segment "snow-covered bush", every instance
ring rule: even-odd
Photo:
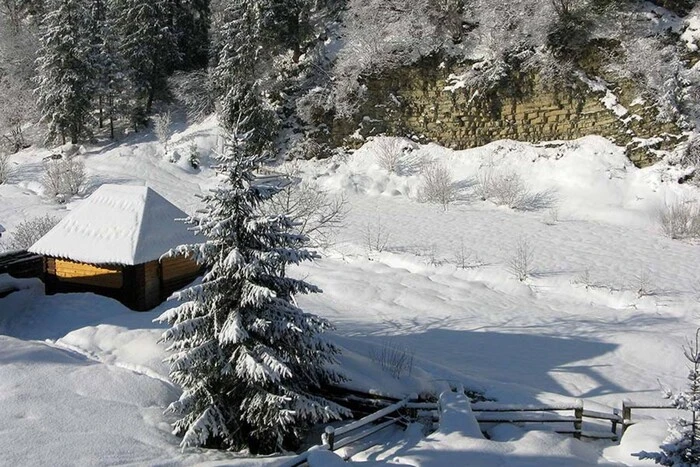
[[[374,147],[377,157],[377,162],[381,168],[389,172],[389,173],[398,174],[401,172],[401,165],[404,147],[400,138],[377,138],[374,143]]]
[[[170,110],[153,116],[154,130],[155,134],[163,148],[165,154],[168,155],[168,144],[169,140],[172,135],[172,116]]]
[[[650,452],[642,451],[633,455],[641,459],[650,459],[663,466],[687,467],[700,465],[700,329],[698,329],[693,340],[684,349],[684,354],[691,366],[688,378],[689,383],[686,391],[678,393],[666,391],[665,397],[670,400],[672,405],[676,408],[690,413],[690,419],[680,418],[669,428],[669,436],[660,447],[661,452]]]
[[[48,214],[42,217],[35,217],[24,221],[18,224],[14,230],[6,246],[8,250],[25,250],[31,246],[43,236],[57,224],[59,219]]]
[[[386,249],[391,236],[389,231],[383,222],[381,216],[378,214],[374,221],[368,222],[365,227],[365,234],[364,239],[368,254],[374,252],[381,253]]]
[[[434,162],[423,167],[422,174],[422,181],[419,188],[418,199],[421,202],[439,204],[445,211],[451,203],[457,200],[459,191],[457,185],[455,184],[451,170],[442,163]]]
[[[531,211],[551,208],[556,205],[557,199],[555,190],[532,191],[527,185],[520,175],[516,173],[496,173],[490,169],[481,173],[477,178],[477,184],[476,193],[479,198],[485,201],[489,200],[500,206],[506,206],[512,209],[526,211]]]
[[[6,183],[11,175],[12,169],[10,162],[10,155],[5,153],[0,152],[0,185]]]
[[[45,194],[55,198],[59,201],[64,201],[66,196],[71,196],[79,194],[84,187],[86,179],[85,166],[83,162],[73,157],[68,157],[64,159],[54,160],[49,160],[44,163],[44,172],[41,179]]]
[[[686,147],[681,156],[680,163],[681,167],[690,167],[700,169],[700,137],[696,136],[689,141]]]
[[[700,209],[696,203],[682,200],[673,202],[667,203],[659,209],[658,218],[659,223],[664,233],[669,237],[673,239],[681,239],[696,238],[700,236]]]
[[[298,99],[296,103],[296,115],[305,123],[309,125],[317,125],[323,122],[325,116],[334,110],[336,106],[334,93],[329,89],[322,87],[315,87]]]
[[[310,138],[304,138],[293,142],[287,153],[288,159],[295,160],[300,159],[304,160],[317,159],[324,159],[327,155],[327,149],[325,146]]]
[[[199,151],[197,144],[193,142],[189,147],[188,162],[192,168],[196,170],[200,168],[201,162]]]
[[[419,158],[412,152],[417,146],[411,141],[403,138],[387,137],[375,138],[373,147],[376,154],[378,165],[383,169],[393,174],[408,175],[420,168],[422,164]]]
[[[522,282],[531,276],[534,271],[533,268],[534,250],[527,240],[521,238],[517,242],[513,254],[508,263],[508,269],[515,278]]]
[[[85,166],[83,162],[73,157],[69,157],[64,160],[61,165],[63,176],[63,194],[71,195],[75,195],[79,194],[84,186],[86,179]]]
[[[44,172],[42,176],[41,181],[45,194],[57,198],[62,194],[63,187],[61,162],[50,160],[44,163]]]

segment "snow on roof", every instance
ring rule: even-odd
[[[69,214],[44,236],[29,248],[29,252],[87,263],[133,265],[145,263],[157,259],[172,248],[182,244],[201,243],[201,239],[188,230],[188,225],[178,220],[187,217],[185,213],[152,189],[144,186],[106,185],[100,187],[75,210]]]

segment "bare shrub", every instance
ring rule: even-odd
[[[547,215],[544,222],[547,225],[556,225],[559,221],[559,210],[558,206],[554,205],[547,211]]]
[[[168,143],[172,133],[172,116],[170,110],[153,116],[154,130],[156,136],[163,147],[165,154],[168,154]]]
[[[432,163],[425,166],[422,173],[422,183],[419,189],[418,198],[420,202],[439,204],[446,211],[450,203],[456,200],[459,192],[458,188],[453,179],[452,173],[448,167],[438,163]]]
[[[380,253],[384,251],[386,248],[390,238],[390,234],[382,222],[381,216],[378,216],[374,222],[369,222],[366,224],[365,235],[365,242],[368,253],[376,252]]]
[[[383,342],[381,349],[373,348],[370,353],[370,359],[375,363],[379,365],[382,370],[388,373],[395,378],[398,379],[405,375],[411,377],[414,361],[414,351],[407,347],[401,346],[390,340]]]
[[[584,270],[577,277],[573,279],[572,284],[579,284],[584,286],[587,290],[595,285],[592,280],[589,267]]]
[[[10,165],[10,155],[8,154],[0,153],[0,185],[5,183],[8,181],[12,171],[12,167]]]
[[[290,175],[297,173],[295,168],[290,168],[290,173],[287,185],[275,196],[260,208],[268,215],[285,215],[293,219],[295,233],[308,237],[315,246],[326,247],[331,244],[335,233],[342,225],[347,215],[348,209],[348,204],[345,196],[334,196],[314,182],[303,181],[299,178]]]
[[[508,269],[520,282],[524,281],[531,276],[534,270],[532,265],[534,257],[534,250],[525,239],[519,239],[515,247],[513,254],[508,263]]]
[[[377,161],[379,166],[390,173],[399,174],[410,174],[416,171],[421,165],[418,157],[414,156],[412,153],[415,143],[405,139],[392,137],[384,137],[375,139],[374,146],[377,156]]]
[[[76,158],[71,157],[66,159],[54,160],[49,160],[44,163],[44,173],[41,179],[42,184],[46,194],[61,201],[67,196],[71,196],[79,194],[82,190],[85,184],[86,176],[84,163]]]
[[[62,178],[62,162],[50,160],[44,163],[44,172],[41,179],[42,185],[46,194],[52,197],[59,198],[62,194],[63,187]]]
[[[83,162],[74,158],[66,158],[62,165],[63,175],[63,194],[76,195],[80,193],[85,183],[86,177],[85,170],[85,166]]]
[[[550,208],[556,205],[557,198],[555,190],[531,191],[520,175],[516,173],[497,174],[490,170],[481,173],[477,178],[478,182],[476,192],[477,196],[484,201],[489,200],[500,206],[506,206],[512,209],[524,211],[529,211],[540,210]]]
[[[7,244],[8,250],[25,250],[34,244],[58,223],[59,219],[48,214],[42,217],[37,217],[29,219],[18,224],[13,232],[11,237]]]
[[[479,267],[484,265],[483,260],[474,251],[467,248],[464,243],[463,239],[461,239],[459,247],[456,252],[455,257],[456,264],[458,268],[463,269],[471,269]]]
[[[652,279],[647,269],[643,268],[639,273],[634,276],[633,281],[634,287],[636,290],[638,298],[641,298],[647,296],[651,296],[655,294],[653,287]]]
[[[377,155],[377,161],[380,167],[391,173],[397,174],[401,172],[401,161],[403,153],[403,145],[401,140],[397,138],[380,138],[375,141],[375,148]]]
[[[659,223],[664,233],[669,237],[673,239],[684,239],[700,237],[700,210],[695,203],[686,201],[678,201],[665,205],[659,209],[658,216]]]

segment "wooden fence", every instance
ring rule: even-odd
[[[13,252],[4,252],[0,253],[0,274],[8,274],[16,278],[29,278],[36,277],[41,278],[44,270],[44,261],[42,256],[24,251],[15,251]]]
[[[621,438],[627,428],[635,423],[632,417],[632,410],[668,410],[674,408],[669,404],[642,404],[624,400],[621,411],[614,408],[611,413],[586,409],[581,399],[574,402],[561,404],[523,405],[501,404],[493,401],[473,402],[471,407],[475,417],[485,432],[489,425],[505,423],[516,424],[548,424],[558,433],[571,435],[578,439],[605,439],[616,441]],[[439,402],[421,402],[415,394],[401,400],[372,395],[365,395],[376,404],[385,405],[381,409],[347,425],[338,428],[327,426],[322,435],[321,444],[310,449],[325,449],[333,451],[357,442],[393,425],[404,424],[408,420],[431,419],[433,429],[439,429]],[[307,463],[309,450],[286,462],[282,467],[296,467]],[[599,428],[610,423],[609,431]],[[354,392],[349,398],[357,398],[359,393]],[[594,429],[585,429],[584,425],[592,425]]]
[[[327,426],[322,434],[321,445],[316,446],[299,455],[282,465],[284,467],[295,467],[303,465],[307,462],[310,451],[322,449],[333,451],[357,442],[366,438],[388,427],[401,422],[402,418],[400,412],[405,409],[412,400],[417,400],[418,396],[414,394],[350,424],[337,428],[331,426]],[[381,421],[381,423],[375,424],[373,423]]]

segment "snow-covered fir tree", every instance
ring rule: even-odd
[[[658,464],[677,467],[688,467],[700,465],[700,329],[697,329],[695,338],[684,350],[685,357],[692,365],[688,375],[688,390],[678,393],[667,392],[666,396],[677,409],[690,412],[690,419],[684,418],[679,418],[669,431],[669,436],[661,446],[661,452],[647,452],[643,451],[634,455],[642,459],[652,459]]]
[[[239,125],[238,117],[243,109],[247,113],[249,126],[256,131],[250,135],[247,144],[252,151],[260,153],[266,151],[274,140],[278,123],[274,108],[270,105],[260,87],[260,79],[254,70],[262,70],[261,64],[265,58],[263,51],[265,47],[265,33],[263,29],[263,12],[261,3],[254,0],[233,0],[222,12],[215,39],[216,61],[211,73],[213,89],[217,97],[219,121],[226,131],[230,131]]]
[[[268,47],[285,49],[293,51],[294,62],[298,60],[302,52],[302,44],[311,32],[309,21],[312,4],[311,0],[264,0],[261,4],[263,5],[262,20]]]
[[[262,14],[259,1],[254,0],[234,0],[227,2],[220,13],[215,30],[213,41],[214,61],[212,75],[215,90],[222,99],[234,85],[243,81],[250,82],[256,80],[256,68],[259,63],[263,47]]]
[[[291,233],[292,221],[285,216],[265,216],[260,213],[259,206],[278,192],[279,180],[258,178],[255,174],[266,157],[251,150],[250,141],[253,133],[249,113],[240,108],[238,123],[230,128],[230,138],[225,153],[219,156],[217,169],[224,178],[223,183],[205,198],[206,209],[188,220],[207,242],[200,245],[184,245],[172,253],[191,255],[207,267],[202,283],[178,294],[183,304],[158,318],[173,326],[163,334],[163,340],[170,343],[171,379],[182,387],[183,395],[168,408],[181,418],[174,424],[174,432],[183,437],[182,447],[213,446],[236,450],[249,448],[254,452],[272,452],[298,440],[309,424],[337,419],[349,413],[346,409],[323,398],[319,393],[323,385],[340,382],[342,377],[331,368],[338,351],[322,334],[331,327],[328,322],[297,307],[294,295],[320,291],[314,285],[285,276],[286,266],[314,259],[315,255],[304,248],[307,238]]]
[[[92,11],[94,31],[92,35],[93,47],[93,61],[95,72],[95,97],[99,114],[99,127],[101,128],[105,120],[109,121],[110,137],[114,139],[114,121],[127,113],[130,86],[127,75],[128,67],[120,52],[120,42],[115,30],[115,11],[109,8],[105,0],[92,0]]]
[[[89,135],[93,109],[91,98],[94,83],[93,78],[95,72],[92,60],[92,43],[89,35],[94,29],[89,3],[85,0],[48,0],[47,13],[41,24],[41,44],[37,61],[38,67],[36,80],[39,105],[42,113],[42,119],[48,124],[50,141],[60,136],[64,140],[69,136],[71,143],[77,143],[81,137]]]
[[[211,19],[210,0],[182,0],[176,4],[174,25],[177,32],[178,48],[181,54],[180,69],[186,70],[201,69],[207,66],[209,59],[209,36]]]
[[[133,108],[135,116],[141,111],[150,113],[154,102],[159,93],[164,93],[167,88],[167,78],[179,59],[178,41],[174,23],[176,1],[172,0],[113,0],[112,8],[115,14],[115,27],[120,39],[121,54],[128,64],[131,82],[139,101]]]

